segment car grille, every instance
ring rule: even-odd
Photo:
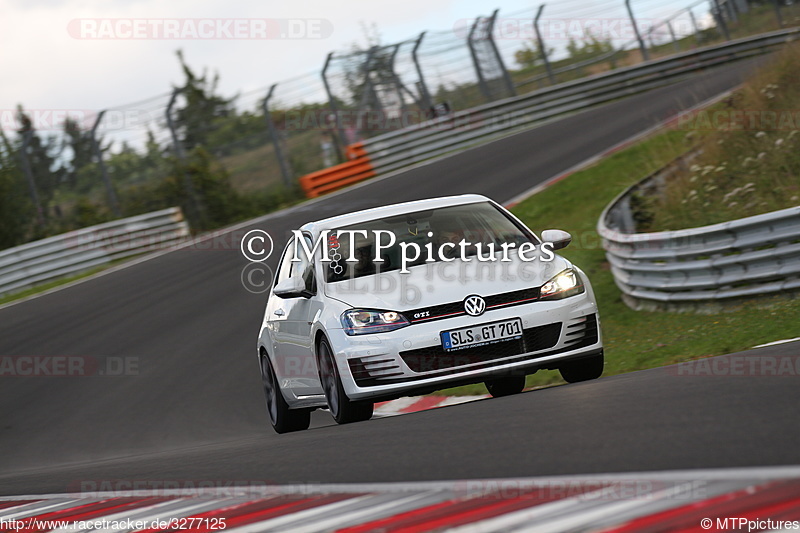
[[[424,323],[432,321],[464,315],[465,313],[463,301],[459,301],[408,311],[402,313],[409,318],[412,324]],[[525,304],[539,299],[540,291],[540,287],[534,287],[487,296],[483,297],[486,303],[486,311]]]
[[[597,344],[599,337],[597,318],[595,314],[592,314],[570,320],[566,324],[556,323],[524,329],[522,339],[501,342],[488,346],[467,349],[446,353],[440,345],[400,352],[400,356],[412,371],[437,375],[457,374],[459,367],[466,365],[476,365],[470,368],[486,368],[508,361],[493,362],[510,357],[516,361],[548,356]],[[404,376],[397,360],[388,354],[349,359],[348,362],[356,384],[361,387],[375,386],[383,384],[418,380],[432,375],[426,374],[419,376]],[[563,325],[566,339],[563,347],[556,350],[548,350],[557,344],[561,334]],[[532,356],[514,357],[530,352],[543,352]]]
[[[471,348],[450,352],[446,352],[440,345],[400,352],[400,356],[410,369],[415,372],[428,372],[504,358],[524,353],[543,350],[553,347],[558,341],[561,330],[562,323],[553,323],[547,325],[524,329],[522,339],[501,342],[486,346]]]
[[[594,344],[598,342],[598,331],[597,318],[595,314],[591,314],[571,321],[566,325],[565,341],[565,345],[571,349]]]

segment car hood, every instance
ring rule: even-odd
[[[325,295],[357,308],[404,311],[448,303],[461,301],[470,295],[486,296],[540,286],[560,272],[572,266],[570,262],[556,254],[552,261],[546,262],[537,259],[528,263],[516,258],[508,262],[485,262],[456,260],[448,263],[440,262],[421,265],[409,268],[409,273],[401,274],[398,270],[324,285]]]

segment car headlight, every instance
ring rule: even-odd
[[[585,292],[585,287],[582,280],[575,270],[570,268],[563,271],[552,278],[541,287],[540,292],[540,299],[547,300],[556,300],[576,295]]]
[[[363,309],[352,309],[344,312],[341,316],[341,320],[344,330],[347,335],[353,335],[370,334],[386,332],[394,330],[410,325],[410,321],[406,317],[399,313],[392,311],[387,311]]]

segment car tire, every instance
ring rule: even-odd
[[[327,341],[323,338],[318,345],[318,365],[320,378],[328,404],[329,411],[338,424],[343,424],[368,420],[372,417],[374,406],[373,402],[365,401],[353,401],[348,398],[344,391],[340,375],[334,359],[333,353]]]
[[[485,385],[490,395],[496,398],[520,393],[524,389],[526,380],[524,375],[520,376],[509,376],[486,381]]]
[[[602,351],[590,357],[583,358],[563,364],[559,369],[561,375],[564,380],[569,383],[575,383],[599,378],[602,375],[604,366],[604,355]]]
[[[310,426],[311,414],[311,409],[290,409],[281,392],[271,363],[267,354],[263,353],[261,357],[261,371],[268,414],[273,428],[279,434],[305,430]]]

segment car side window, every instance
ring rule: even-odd
[[[276,284],[290,277],[292,273],[292,268],[293,264],[291,260],[293,255],[292,251],[293,249],[294,239],[292,237],[284,250],[278,269],[278,271],[275,277],[275,284]]]
[[[300,261],[296,262],[292,262],[292,276],[299,276],[304,280],[306,289],[316,294],[316,281],[314,273],[314,265],[313,258],[308,258],[305,253],[301,252],[297,254]],[[310,238],[306,235],[303,235],[309,250],[313,248],[313,244]]]

